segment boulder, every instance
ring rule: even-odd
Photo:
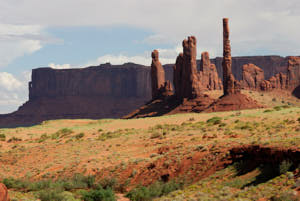
[[[8,191],[5,185],[1,183],[0,184],[0,201],[10,201],[9,194],[8,196]]]

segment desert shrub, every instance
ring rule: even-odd
[[[15,179],[11,177],[7,178],[4,178],[2,182],[5,186],[6,185],[7,188],[22,189],[26,188],[29,184],[29,183],[22,181],[18,179]]]
[[[45,133],[44,135],[43,133],[37,141],[39,143],[43,142],[49,138],[49,136]]]
[[[280,174],[284,174],[288,171],[289,171],[293,164],[291,161],[285,160],[286,161],[282,161],[279,165],[279,172]]]
[[[102,188],[107,189],[114,189],[116,186],[118,182],[117,179],[113,178],[111,178],[107,177],[107,178],[102,179],[98,182],[98,186],[99,184]]]
[[[264,113],[274,112],[272,111],[274,110],[266,109],[268,110],[264,110]]]
[[[277,111],[279,111],[283,108],[280,106],[275,106],[273,109]]]
[[[123,135],[128,135],[137,133],[137,130],[135,129],[121,129],[111,132],[110,130],[109,132],[101,133],[97,139],[103,141],[114,138],[117,138]]]
[[[210,124],[216,125],[221,123],[222,119],[221,117],[213,117],[209,119],[206,121],[206,122]]]
[[[54,139],[58,139],[69,135],[73,133],[74,132],[70,129],[68,128],[65,128],[58,130],[56,133],[52,134],[51,138]]]
[[[195,119],[196,118],[193,117],[189,118],[189,121],[195,121]]]
[[[151,134],[150,139],[153,139],[162,137],[162,134],[159,132],[155,132]]]
[[[64,128],[58,131],[58,133],[59,133],[63,136],[65,136],[73,133],[74,132],[70,129],[68,128]]]
[[[23,141],[22,140],[21,138],[13,137],[11,138],[7,141],[8,143],[13,142]]]
[[[64,198],[62,194],[62,190],[60,189],[56,189],[52,190],[46,189],[48,190],[43,190],[39,192],[39,196],[38,196],[41,201],[62,201]]]
[[[174,191],[182,188],[184,184],[180,183],[176,183],[175,179],[171,181],[166,183],[160,182],[156,182],[153,184],[147,187],[143,186],[139,186],[136,188],[127,193],[126,196],[127,197],[132,201],[149,201],[156,197],[160,197]]]
[[[68,180],[59,181],[57,182],[61,182],[65,190],[80,189],[82,189],[94,186],[94,182],[95,180],[94,176],[85,176],[81,174],[75,174],[72,178]]]
[[[300,116],[297,120],[300,124]]]
[[[96,190],[84,191],[82,194],[82,199],[85,201],[116,201],[116,198],[114,193],[110,188],[106,189],[104,189],[100,187],[101,188],[94,189]]]
[[[74,137],[78,140],[84,137],[85,134],[84,133],[80,133],[78,134]]]
[[[41,181],[33,182],[28,185],[30,186],[27,186],[28,190],[31,191],[37,191],[50,188],[51,184],[52,185],[54,184],[49,180],[43,180]]]
[[[6,135],[4,134],[0,134],[0,141],[5,141],[6,139]]]
[[[85,176],[81,174],[75,174],[72,178],[68,179],[54,181],[48,180],[44,180],[33,182],[25,180],[15,179],[11,177],[10,178],[6,178],[2,181],[8,188],[21,189],[28,191],[38,191],[48,189],[56,189],[71,190],[76,189],[93,188],[95,185],[95,177],[93,176]]]
[[[151,199],[150,193],[148,188],[144,186],[140,186],[136,188],[127,193],[126,196],[127,197],[132,201],[150,201]]]

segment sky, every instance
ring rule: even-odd
[[[105,0],[53,0],[49,1],[33,0],[0,0],[0,113],[6,113],[14,111],[28,99],[28,83],[31,78],[31,70],[40,67],[65,68],[77,68],[109,62],[113,64],[119,64],[130,62],[146,65],[151,65],[151,51],[157,48],[160,52],[160,59],[163,64],[175,62],[176,57],[182,50],[181,41],[188,36],[193,35],[197,37],[198,59],[202,51],[209,51],[211,58],[222,55],[222,18],[228,17],[230,21],[232,56],[267,55],[300,55],[300,5],[299,0],[209,0]]]

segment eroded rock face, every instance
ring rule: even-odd
[[[182,44],[183,48],[183,54],[179,54],[177,58],[176,63],[174,69],[174,79],[175,93],[178,98],[181,99],[187,98],[192,99],[201,96],[201,83],[199,79],[197,68],[196,57],[197,53],[196,44],[197,42],[195,37],[194,36],[190,36],[187,40],[185,39]]]
[[[1,183],[0,184],[0,201],[10,201],[9,194],[8,196],[8,191],[5,185]]]
[[[242,87],[245,89],[260,89],[261,84],[264,79],[264,72],[262,69],[255,65],[250,63],[251,64],[247,64],[243,65],[243,72]]]
[[[288,57],[288,61],[287,76],[288,88],[292,88],[293,89],[299,86],[300,84],[300,57]]]
[[[203,87],[209,90],[218,90],[222,89],[222,82],[218,75],[218,73],[215,65],[211,63],[208,52],[203,52],[201,55],[200,66],[199,79]]]
[[[235,79],[232,73],[232,67],[231,69],[232,62],[231,53],[231,49],[229,37],[229,29],[228,18],[224,18],[223,21],[223,60],[222,64],[223,68],[223,89],[225,97],[227,95],[233,94],[240,93],[240,87],[241,89],[240,83],[236,80]]]

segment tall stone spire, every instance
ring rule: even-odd
[[[223,59],[222,63],[223,71],[223,85],[224,95],[227,95],[236,93],[240,93],[240,85],[238,81],[236,81],[232,73],[232,64],[231,51],[231,47],[229,37],[230,34],[228,21],[230,20],[228,18],[224,18],[223,21]]]

